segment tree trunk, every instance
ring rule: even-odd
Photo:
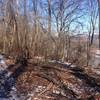
[[[96,0],[98,1],[98,6],[99,18],[99,22],[98,20],[99,24],[99,50],[100,48],[100,0]]]

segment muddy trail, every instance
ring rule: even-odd
[[[100,74],[95,71],[91,67],[83,68],[85,67],[74,66],[70,64],[62,63],[56,61],[52,62],[40,63],[34,63],[34,61],[30,61],[29,59],[28,63],[25,59],[21,59],[16,63],[12,64],[12,63],[7,64],[8,67],[5,68],[0,70],[0,100],[99,100],[100,98]],[[2,65],[5,63],[1,64]]]

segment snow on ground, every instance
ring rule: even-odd
[[[92,56],[90,62],[90,64],[93,65],[91,66],[95,68],[99,66],[100,66],[100,50],[96,49],[98,50],[94,50],[91,52]]]
[[[68,66],[69,67],[75,67],[77,66],[70,63],[71,62],[67,62],[63,61],[65,62],[54,60],[49,60],[49,62],[54,63],[56,63]]]
[[[7,69],[8,66],[6,65],[4,57],[1,55],[0,56],[0,100],[19,100],[21,99],[17,99],[16,87],[15,89],[14,84],[14,79],[15,78],[11,77],[11,73],[13,72],[9,72]]]
[[[6,65],[4,57],[1,55],[0,56],[0,100],[32,100],[31,96],[32,98],[34,96],[34,92],[29,93],[26,95],[20,95],[17,90],[15,86],[15,81],[13,77],[11,76],[12,72],[8,71],[7,68],[9,66]],[[53,60],[49,60],[49,62],[54,63],[56,63],[68,66],[69,67],[76,67],[76,66],[68,62],[64,62]],[[73,91],[77,91],[78,94],[79,92],[77,85],[74,85],[74,87],[70,84],[69,85],[68,84],[69,88],[73,88],[76,89]],[[40,86],[39,85],[36,89],[37,92],[43,90],[45,87]],[[54,93],[58,93],[59,95],[59,91],[53,91]],[[62,90],[62,94],[65,95],[63,92]],[[100,74],[99,71],[98,73]],[[96,72],[97,74],[97,71]]]
[[[7,68],[9,66],[6,65],[4,57],[1,55],[0,56],[0,100],[32,100],[31,97],[33,97],[34,93],[34,92],[26,94],[28,95],[21,94],[20,95],[15,86],[15,80],[12,76],[11,74],[13,73],[7,70]],[[45,88],[41,86],[38,86],[36,89],[37,92],[41,90],[41,88]]]
[[[5,70],[7,67],[7,65],[6,65],[4,57],[1,55],[0,56],[0,70]]]

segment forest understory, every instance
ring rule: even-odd
[[[0,0],[0,100],[100,100],[100,0]]]
[[[5,62],[6,63],[8,67],[5,68],[1,61],[1,67],[3,67],[3,70],[0,70],[0,83],[0,89],[1,89],[2,86],[3,88],[5,92],[4,92],[0,90],[0,94],[0,100],[99,100],[100,98],[100,70],[89,67],[75,66],[74,64],[62,62],[60,61],[52,60],[44,62],[39,62],[39,63],[33,60],[34,59],[27,60],[23,58],[24,59],[21,59],[16,62],[12,59],[6,59]],[[5,79],[2,78],[6,77],[5,78]]]

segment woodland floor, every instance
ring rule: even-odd
[[[83,67],[75,66],[68,64],[62,63],[55,61],[48,62],[44,63],[34,63],[34,61],[30,61],[29,59],[28,64],[23,63],[23,60],[20,64],[20,62],[16,63],[16,64],[12,61],[8,59],[6,62],[8,66],[6,69],[1,72],[0,73],[0,82],[3,80],[2,84],[0,83],[1,87],[2,86],[3,83],[3,86],[6,93],[3,93],[1,88],[0,89],[0,100],[100,100],[100,72],[96,69],[94,69],[90,67]],[[13,86],[14,89],[15,87],[17,92],[16,93],[18,98],[16,98],[12,99],[11,90]],[[5,96],[7,98],[11,98],[9,99],[1,99]],[[8,72],[10,73],[9,75],[7,74],[5,78],[5,74]]]

